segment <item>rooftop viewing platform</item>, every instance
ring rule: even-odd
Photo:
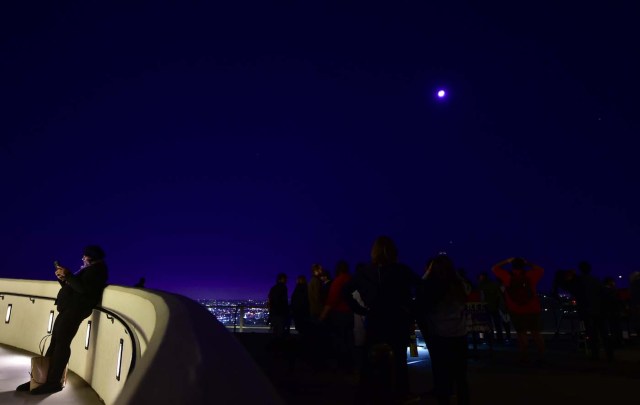
[[[102,304],[89,319],[91,326],[78,332],[73,344],[67,386],[59,393],[39,397],[15,391],[16,386],[29,379],[30,358],[38,353],[37,344],[47,331],[56,285],[50,282],[2,279],[0,295],[5,322],[0,325],[0,404],[34,403],[51,404],[75,403],[80,404],[191,403],[195,404],[222,403],[352,404],[358,400],[358,373],[340,372],[330,358],[320,364],[313,360],[313,353],[319,348],[307,345],[293,330],[283,344],[275,345],[266,325],[254,320],[264,318],[264,307],[258,302],[232,303],[197,303],[184,297],[155,291],[114,286],[107,287]],[[616,349],[614,361],[591,361],[586,354],[579,326],[569,310],[547,307],[545,314],[547,356],[544,363],[520,364],[514,343],[492,344],[482,335],[469,335],[469,377],[472,404],[539,404],[545,401],[557,403],[598,403],[621,404],[634,403],[640,371],[640,341],[635,333],[626,333],[621,346]],[[418,357],[408,357],[411,392],[416,395],[409,403],[433,404],[430,359],[424,344],[419,338]],[[218,311],[225,315],[224,326],[212,316]]]
[[[276,404],[283,403],[270,383],[236,339],[201,305],[185,297],[164,292],[117,286],[110,286],[105,289],[101,304],[81,326],[71,345],[71,356],[68,367],[68,387],[57,394],[33,396],[26,392],[15,392],[16,387],[28,380],[30,357],[40,354],[39,345],[42,338],[50,333],[56,312],[54,302],[59,286],[58,282],[6,279],[0,279],[0,303],[5,319],[0,325],[2,389],[2,403],[24,403],[35,402],[62,403],[65,397],[74,403],[137,404],[147,403],[162,404],[177,404],[182,403],[205,404],[214,399],[219,403],[237,403],[239,393],[250,402]],[[251,382],[252,391],[244,392],[247,381]]]

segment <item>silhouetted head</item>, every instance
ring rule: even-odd
[[[439,255],[430,261],[430,270],[429,277],[433,277],[437,279],[447,279],[456,278],[456,270],[454,264],[452,260],[449,256],[445,255]]]
[[[303,275],[299,275],[296,280],[296,284],[307,284],[307,281],[305,276]]]
[[[511,266],[513,270],[524,270],[526,263],[524,259],[519,257],[515,257],[511,262]]]
[[[437,255],[431,262],[427,279],[434,283],[437,287],[433,293],[434,302],[447,302],[450,304],[454,302],[461,303],[465,302],[467,293],[465,289],[464,284],[461,277],[458,273],[451,258],[446,255]]]
[[[313,264],[311,270],[313,276],[319,277],[321,274],[323,270],[321,265],[319,264]]]
[[[614,288],[615,288],[616,285],[615,280],[613,277],[608,276],[603,279],[603,283],[605,287]]]
[[[582,274],[590,274],[591,272],[591,266],[588,262],[584,261],[583,261],[578,264],[578,268]]]
[[[482,282],[488,279],[488,274],[485,270],[484,272],[481,272],[478,276],[478,281],[481,282]]]
[[[343,260],[341,260],[337,262],[335,269],[335,273],[336,277],[342,274],[348,274],[349,272],[349,267],[347,262]]]
[[[389,264],[396,263],[398,254],[397,249],[393,241],[390,237],[386,236],[380,236],[375,240],[371,250],[371,255],[372,263],[377,266],[387,265]]]
[[[276,282],[279,283],[286,283],[287,279],[287,275],[284,273],[279,273],[276,278]]]
[[[96,245],[87,245],[83,250],[83,256],[86,257],[88,262],[91,263],[101,260],[103,260],[106,256],[104,252],[100,246]]]

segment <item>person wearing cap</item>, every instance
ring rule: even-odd
[[[45,356],[51,358],[46,382],[30,391],[33,395],[54,393],[62,390],[63,386],[61,382],[65,368],[69,360],[71,353],[70,345],[81,323],[92,314],[93,309],[101,300],[103,291],[107,283],[108,273],[104,252],[99,246],[91,245],[84,248],[82,259],[84,265],[75,273],[57,264],[55,274],[61,286],[55,302],[58,312],[54,325],[49,346]],[[17,387],[17,391],[28,391],[30,387],[30,381]]]

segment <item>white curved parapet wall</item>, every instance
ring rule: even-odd
[[[81,325],[72,343],[69,369],[89,383],[106,404],[206,404],[213,403],[224,404],[241,403],[279,404],[283,403],[270,383],[235,337],[201,305],[185,297],[157,291],[115,286],[109,286],[105,290],[100,307],[116,316],[97,310]],[[58,282],[5,279],[0,279],[0,312],[4,320],[0,321],[0,343],[37,353],[40,340],[46,335],[51,311],[57,316],[53,300],[59,289]],[[120,379],[116,378],[119,354],[122,349]],[[87,349],[85,347],[89,320],[92,324]],[[11,317],[8,323],[4,319],[10,305]],[[132,336],[117,318],[121,318],[128,326]],[[129,370],[133,361],[134,368],[129,376]]]

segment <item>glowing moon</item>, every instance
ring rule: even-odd
[[[437,93],[437,95],[439,98],[443,98],[446,94],[444,90],[439,90]]]

